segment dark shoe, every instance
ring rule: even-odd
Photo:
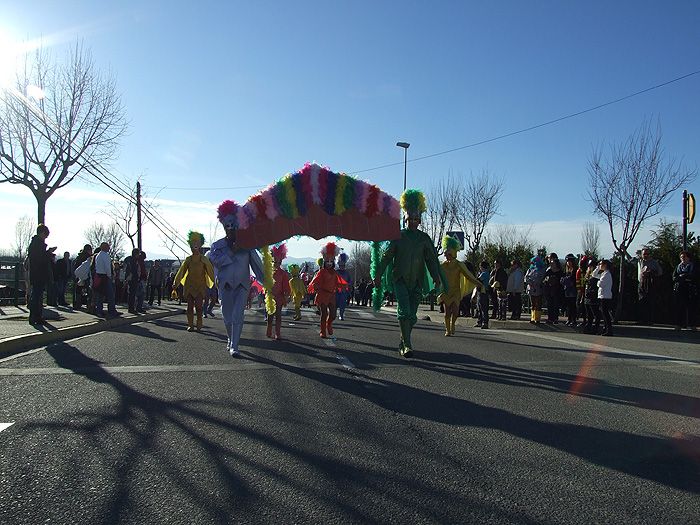
[[[488,324],[485,324],[481,326],[481,329],[488,329]]]

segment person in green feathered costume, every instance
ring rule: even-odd
[[[375,269],[374,278],[375,288],[381,288],[381,277],[388,265],[392,264],[391,273],[387,280],[394,290],[397,301],[397,316],[401,333],[401,341],[399,347],[400,355],[407,358],[412,356],[411,330],[417,321],[417,309],[423,294],[426,281],[426,267],[434,282],[436,288],[440,288],[441,284],[447,282],[442,277],[436,250],[430,237],[418,229],[421,222],[421,215],[426,210],[425,197],[421,191],[409,188],[401,195],[401,206],[407,217],[407,227],[401,230],[401,237],[390,242]]]

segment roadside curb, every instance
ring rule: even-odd
[[[154,320],[182,313],[185,311],[179,309],[148,313],[143,315],[112,318],[99,320],[83,324],[66,327],[55,330],[33,334],[25,334],[9,338],[0,342],[0,358],[8,357],[14,354],[33,348],[45,346],[57,342],[84,336],[103,331],[108,331],[119,327],[146,321]]]

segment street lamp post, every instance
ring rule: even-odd
[[[407,175],[407,150],[410,145],[409,143],[405,142],[398,142],[397,141],[396,146],[404,149],[404,177],[403,188],[404,192],[406,190],[407,182],[406,173]]]

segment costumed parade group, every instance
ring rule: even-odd
[[[307,293],[315,293],[315,304],[320,311],[320,338],[333,337],[333,324],[336,318],[343,320],[352,284],[351,276],[346,268],[348,257],[335,243],[329,242],[322,247],[319,269],[306,284],[300,266],[292,263],[285,271],[282,264],[287,255],[287,245],[281,242],[270,249],[266,246],[258,250],[241,246],[236,240],[242,215],[240,205],[227,199],[218,208],[218,219],[224,228],[225,236],[213,242],[207,255],[203,255],[204,236],[198,232],[189,232],[188,239],[192,254],[186,258],[175,277],[175,283],[183,285],[183,296],[187,302],[187,331],[202,331],[202,304],[209,288],[217,286],[228,341],[227,350],[232,357],[240,356],[240,341],[244,320],[244,312],[256,280],[263,283],[267,316],[267,337],[276,340],[281,339],[282,309],[292,301],[294,310],[293,320],[301,320],[301,303]],[[481,289],[483,285],[455,256],[462,247],[457,239],[445,235],[442,244],[446,259],[441,265],[431,238],[419,228],[422,215],[426,210],[425,196],[419,190],[409,189],[402,194],[400,204],[405,216],[405,225],[399,237],[386,243],[373,242],[371,272],[374,282],[374,307],[379,310],[385,292],[393,293],[397,302],[397,316],[400,332],[398,351],[401,356],[411,357],[413,352],[411,333],[417,321],[417,310],[423,296],[432,289],[442,290],[437,300],[445,306],[445,336],[454,335],[460,300],[475,288]]]

